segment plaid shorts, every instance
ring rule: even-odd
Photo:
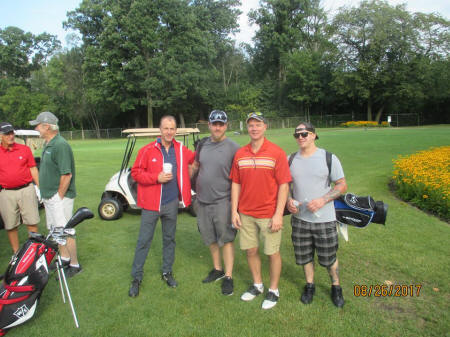
[[[313,223],[301,220],[293,216],[291,217],[292,233],[292,240],[297,264],[304,265],[314,260],[314,250],[316,250],[320,265],[327,267],[331,266],[336,260],[336,254],[338,247],[338,236],[335,221],[319,223]]]

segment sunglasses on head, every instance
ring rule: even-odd
[[[294,133],[293,136],[297,139],[301,136],[303,138],[309,137],[307,136],[312,132],[304,131],[306,132],[302,132]]]
[[[224,121],[225,123],[226,117],[221,113],[217,113],[213,115],[212,115],[210,119],[218,121],[216,120],[219,120]]]
[[[260,111],[256,112],[252,112],[247,115],[247,117],[251,117],[252,115],[255,116],[253,115],[259,116],[263,116],[262,112],[258,112]]]

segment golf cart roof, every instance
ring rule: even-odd
[[[34,130],[15,130],[14,132],[16,136],[35,136],[39,137],[40,133],[38,131]]]
[[[127,134],[128,137],[132,136],[133,137],[157,137],[161,135],[161,133],[159,128],[137,128],[133,129],[126,129],[122,131],[123,134]],[[199,134],[200,130],[197,128],[177,128],[176,136],[186,136],[192,134]]]

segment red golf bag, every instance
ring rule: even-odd
[[[9,264],[5,273],[3,282],[0,288],[0,336],[6,335],[7,330],[28,321],[34,315],[39,298],[49,279],[49,269],[48,267],[55,256],[57,251],[57,245],[50,242],[45,242],[44,237],[34,234],[13,257]]]
[[[57,257],[57,267],[58,279],[62,297],[64,303],[66,302],[65,297],[67,295],[76,327],[79,327],[78,322],[59,254],[58,254],[58,244],[65,245],[67,237],[72,237],[76,234],[74,227],[85,219],[93,218],[93,214],[86,206],[78,209],[72,217],[67,223],[65,227],[54,227],[46,237],[36,233],[30,233],[30,237],[13,257],[3,277],[3,282],[0,288],[0,336],[5,335],[8,330],[29,320],[34,315],[39,298],[49,279],[49,266],[56,254]]]

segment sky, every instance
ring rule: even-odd
[[[20,28],[26,32],[30,32],[36,35],[45,32],[49,33],[53,35],[57,35],[63,46],[67,46],[66,39],[66,35],[74,32],[64,30],[62,24],[66,19],[66,12],[76,9],[82,0],[0,0],[0,28],[4,29],[8,26],[15,26]],[[450,20],[450,0],[413,0],[407,1],[403,0],[387,0],[392,5],[407,3],[407,11],[414,12],[430,13],[435,12]],[[256,27],[250,26],[246,15],[250,9],[258,8],[259,0],[241,0],[243,13],[240,17],[239,23],[241,32],[235,35],[237,42],[245,42],[250,43]],[[323,5],[326,10],[332,13],[342,6],[356,6],[360,0],[322,0]]]

